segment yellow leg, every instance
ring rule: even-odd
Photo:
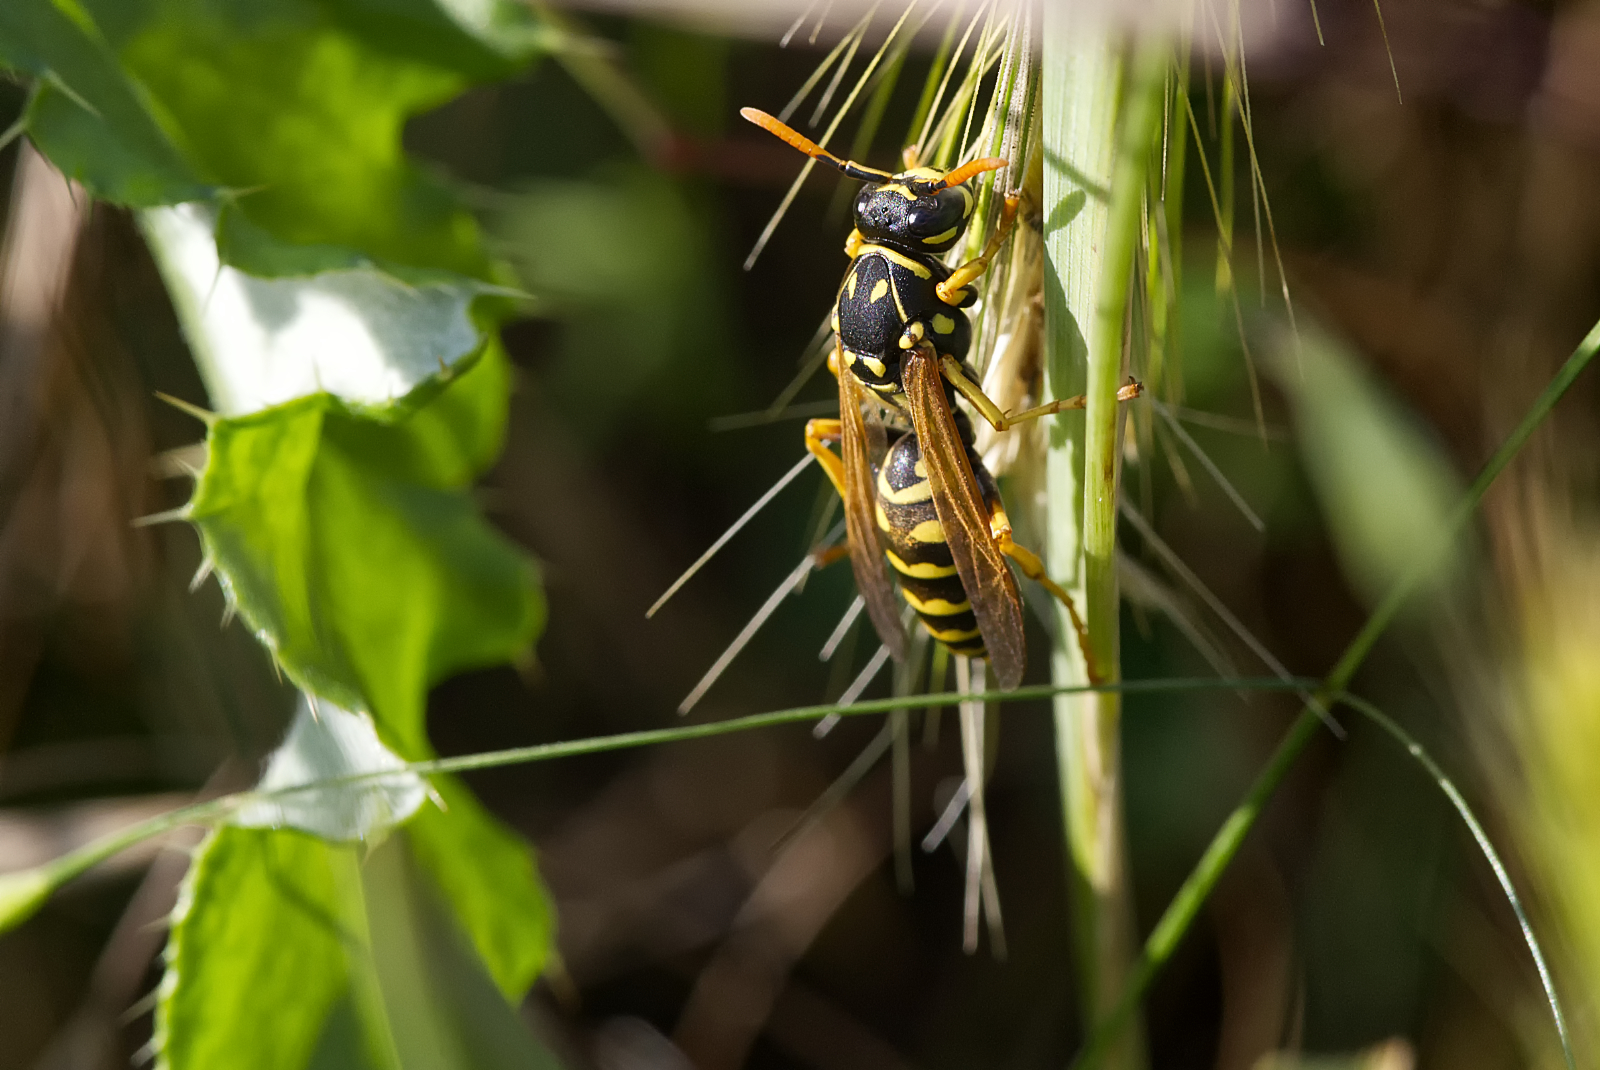
[[[973,406],[983,418],[998,430],[1005,430],[1009,425],[1008,418],[995,402],[986,395],[980,386],[967,378],[959,363],[949,356],[942,356],[940,364],[944,376]]]
[[[949,356],[941,357],[941,369],[945,377],[973,406],[981,416],[997,430],[1002,431],[1025,421],[1067,410],[1083,409],[1087,403],[1084,395],[1054,401],[1016,414],[1008,414],[999,409],[998,405],[984,393],[981,387],[967,378],[959,363]],[[1142,395],[1142,385],[1136,379],[1119,389],[1117,397],[1119,401],[1130,401]]]
[[[806,448],[816,458],[842,499],[845,499],[845,477],[843,461],[828,447],[827,442],[838,441],[842,433],[840,419],[811,419],[806,424],[804,434]]]
[[[1015,223],[1020,197],[1014,194],[1005,198],[999,225],[978,257],[958,267],[949,278],[937,285],[936,291],[941,300],[952,305],[960,305],[964,297],[963,292],[967,286],[982,276],[1010,233]]]
[[[1025,575],[1044,586],[1066,609],[1075,632],[1090,682],[1098,685],[1102,680],[1090,648],[1086,626],[1071,595],[1049,577],[1040,558],[1029,549],[1014,541],[1010,523],[1003,507],[998,502],[991,505],[991,534],[999,551],[1014,561]]]
[[[1055,401],[1015,414],[1007,414],[1005,418],[1008,425],[1014,425],[1032,419],[1057,413],[1066,410],[1082,409],[1086,407],[1086,398],[1083,394]],[[1117,401],[1130,401],[1142,395],[1142,384],[1135,380],[1131,381],[1118,390]]]
[[[809,419],[803,432],[807,450],[816,458],[838,493],[841,499],[845,498],[844,483],[844,466],[841,458],[828,447],[827,443],[839,441],[842,431],[840,419]],[[814,568],[823,568],[849,555],[849,543],[842,543],[828,549],[817,551],[813,555]]]
[[[853,228],[847,238],[844,248],[847,256],[853,261],[858,255],[859,251],[865,240],[859,229]]]
[[[814,567],[818,569],[824,568],[845,558],[849,555],[849,544],[845,542],[822,550],[815,551],[812,556]]]

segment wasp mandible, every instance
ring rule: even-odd
[[[860,593],[876,630],[897,660],[905,656],[906,639],[888,570],[929,634],[955,654],[988,659],[1003,690],[1019,685],[1026,665],[1021,596],[1007,558],[1065,605],[1087,656],[1082,621],[1070,595],[1048,577],[1038,556],[1015,541],[995,481],[975,450],[972,423],[954,404],[957,392],[998,431],[1030,419],[1084,406],[1082,396],[1048,403],[1017,414],[1004,413],[983,391],[966,359],[973,335],[965,310],[979,297],[975,286],[1015,226],[1019,196],[1006,195],[999,224],[979,256],[953,269],[941,259],[964,237],[976,202],[967,182],[1008,165],[1004,158],[978,158],[949,171],[919,166],[894,174],[838,158],[765,112],[745,107],[740,114],[795,148],[865,183],[853,203],[854,226],[844,249],[852,261],[837,294],[831,321],[836,343],[828,364],[840,384],[840,417],[808,421],[804,438],[844,502],[849,553]],[[910,425],[873,469],[863,401],[873,401],[904,416]],[[1118,393],[1122,400],[1138,396],[1141,389],[1135,381]]]

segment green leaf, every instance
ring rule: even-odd
[[[363,868],[363,884],[372,937],[373,967],[387,1025],[403,1068],[426,1067],[435,1070],[532,1070],[559,1065],[536,1041],[510,1004],[502,998],[464,944],[455,925],[439,909],[440,904],[398,842],[392,842],[373,852]]]
[[[40,0],[9,0],[0,7],[0,65],[38,80],[26,114],[27,128],[35,143],[68,176],[79,181],[100,197],[130,205],[149,205],[208,197],[212,191],[174,146],[149,109],[140,85],[128,77],[92,17],[75,3]]]
[[[474,42],[437,3],[320,3],[309,0],[141,0],[96,0],[105,22],[117,21],[116,48],[126,67],[181,132],[195,165],[219,184],[240,192],[235,205],[253,225],[282,243],[351,250],[370,259],[451,271],[485,280],[492,275],[475,222],[446,186],[406,160],[400,141],[407,117],[440,105],[462,91],[470,77],[507,72],[503,62],[492,72],[484,64],[493,54],[479,46],[472,58],[451,47],[420,48],[427,27],[465,49]],[[389,50],[395,42],[414,44],[409,55]],[[250,267],[261,268],[266,258],[245,254]]]
[[[339,843],[382,838],[388,830],[415,814],[427,798],[428,788],[419,775],[406,771],[404,761],[381,744],[370,719],[304,694],[285,741],[270,756],[257,790],[266,794],[308,784],[367,774],[394,772],[394,776],[278,795],[244,806],[232,816],[232,823],[244,827],[290,827]]]
[[[1303,328],[1298,359],[1287,357],[1278,369],[1279,382],[1294,401],[1297,436],[1315,489],[1324,509],[1344,571],[1367,601],[1373,603],[1435,547],[1462,492],[1460,481],[1442,450],[1413,417],[1371,377],[1337,341],[1314,328]],[[1455,559],[1448,554],[1432,565],[1431,580],[1435,586],[1449,578]]]
[[[507,0],[329,0],[324,6],[336,20],[388,51],[455,70],[479,78],[504,77],[512,73],[518,63],[566,42],[535,15],[533,5]]]
[[[207,462],[187,511],[232,601],[296,684],[344,708],[371,712],[385,743],[410,760],[429,756],[423,716],[427,689],[455,671],[513,660],[529,648],[543,621],[544,606],[530,562],[481,518],[466,488],[497,448],[509,375],[503,356],[493,349],[430,403],[394,425],[363,418],[324,393],[211,426]]]
[[[526,843],[495,821],[456,779],[442,776],[434,783],[447,808],[425,807],[405,828],[415,861],[442,890],[497,986],[508,999],[520,999],[543,968],[553,941],[554,920],[547,895],[535,869],[532,853]]]
[[[225,828],[209,836],[179,894],[152,1044],[161,1070],[299,1070],[303,1068],[481,1070],[556,1066],[465,948],[457,923],[440,910],[437,896],[397,837],[360,857],[357,851],[293,831]],[[482,837],[469,826],[486,819],[463,812],[439,815],[443,832],[482,845]]]
[[[307,247],[286,265],[295,273],[349,265],[353,256],[488,279],[494,274],[473,219],[446,185],[404,158],[401,131],[408,117],[446,102],[473,80],[507,76],[545,48],[564,43],[528,6],[509,0],[91,0],[9,0],[0,10],[0,65],[37,80],[26,119],[29,135],[55,164],[100,197],[137,207],[209,199],[220,186],[237,192],[232,201],[250,226],[235,225],[224,248],[231,261],[259,272],[284,268],[282,244]]]
[[[204,843],[182,887],[175,911],[152,1044],[159,1057],[158,1070],[199,1070],[224,1066],[244,1070],[291,1070],[305,1065],[315,1048],[329,1011],[348,985],[346,946],[362,939],[348,924],[350,892],[357,891],[354,851],[294,832],[251,830],[228,827],[213,833]]]
[[[328,270],[296,278],[260,278],[225,265],[219,260],[214,212],[199,204],[144,211],[140,220],[179,314],[215,407],[223,415],[242,415],[323,391],[378,417],[397,416],[429,396],[418,389],[447,379],[483,345],[485,335],[470,313],[475,299],[503,290],[459,275],[404,281],[370,265]],[[294,260],[305,250],[279,245],[273,248],[296,250],[273,260],[276,268],[310,264],[314,256]]]

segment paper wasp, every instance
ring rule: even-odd
[[[978,299],[974,286],[1015,226],[1019,197],[1006,196],[999,225],[979,256],[953,269],[941,259],[965,234],[976,202],[966,182],[1008,164],[1003,158],[979,158],[950,171],[915,166],[896,175],[838,158],[773,117],[749,107],[740,114],[797,149],[865,183],[853,204],[854,227],[845,246],[852,263],[838,291],[831,322],[836,342],[828,365],[839,381],[840,418],[809,421],[804,438],[844,502],[849,555],[864,605],[878,633],[897,660],[904,658],[907,642],[886,563],[927,631],[954,654],[989,659],[999,686],[1008,690],[1020,683],[1025,667],[1022,603],[1007,557],[1066,606],[1082,641],[1082,623],[1070,596],[1048,577],[1038,556],[1015,541],[994,480],[976,451],[971,421],[954,404],[958,391],[996,429],[1084,405],[1081,397],[1049,403],[1014,415],[1003,412],[983,391],[966,359],[973,333],[964,310]],[[862,403],[874,401],[910,425],[878,460],[870,446],[883,427],[867,422]],[[1132,382],[1118,397],[1137,397],[1140,385]]]

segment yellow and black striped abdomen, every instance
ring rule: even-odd
[[[884,534],[886,555],[905,599],[919,615],[926,630],[954,653],[977,658],[986,657],[985,644],[937,515],[916,435],[908,432],[891,446],[878,472],[876,492],[878,525]]]

